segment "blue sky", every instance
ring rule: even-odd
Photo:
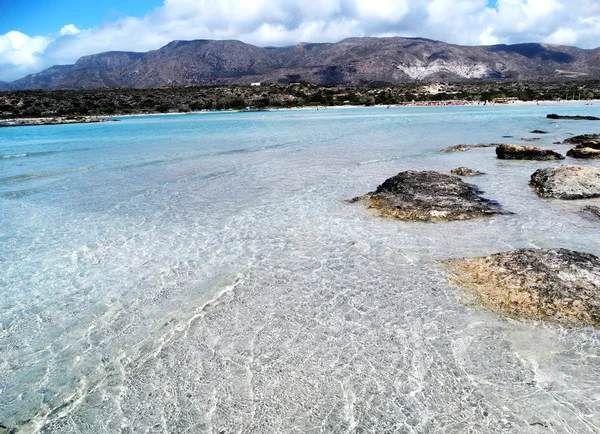
[[[74,63],[81,56],[112,50],[143,51],[157,49],[175,39],[235,39],[261,46],[293,45],[299,42],[334,42],[348,37],[385,36],[425,37],[463,45],[488,45],[504,43],[538,42],[593,48],[600,46],[600,0],[309,0],[0,0],[0,80],[10,81],[53,65]]]
[[[12,30],[18,30],[29,35],[50,34],[70,23],[81,29],[89,28],[101,25],[104,21],[112,21],[124,15],[135,16],[142,16],[153,9],[162,5],[162,0],[105,0],[101,1],[71,0],[30,0],[28,1],[12,1],[9,7],[3,7],[0,16],[0,35]],[[6,2],[8,5],[8,0],[0,0],[0,4]]]

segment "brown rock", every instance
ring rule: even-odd
[[[471,292],[474,296],[476,302],[486,308],[515,317],[557,322],[572,325],[587,325],[600,326],[600,258],[591,254],[562,249],[524,249],[483,257],[443,261],[450,280]]]
[[[522,146],[511,144],[504,144],[498,146],[496,149],[496,154],[499,159],[524,160],[560,160],[565,158],[564,156],[550,149],[544,149],[532,146]]]
[[[595,149],[587,147],[581,147],[577,147],[569,150],[566,155],[572,158],[583,159],[600,159],[600,149]]]

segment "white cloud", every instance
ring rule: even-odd
[[[66,24],[68,25],[63,26],[60,31],[60,35],[73,35],[77,34],[81,32],[75,25],[71,24]]]
[[[596,0],[498,0],[495,8],[487,8],[487,0],[321,0],[317,2],[301,0],[164,0],[164,4],[142,17],[123,17],[95,28],[80,30],[73,24],[64,25],[55,35],[30,37],[20,32],[14,31],[0,36],[0,79],[13,79],[54,64],[74,63],[80,56],[111,50],[145,51],[158,48],[175,39],[237,39],[256,45],[288,45],[300,42],[331,42],[353,36],[419,36],[460,44],[486,44],[528,42],[532,41],[565,44],[590,48],[600,45],[600,2]]]

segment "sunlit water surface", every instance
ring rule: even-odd
[[[578,212],[582,205],[600,202],[541,200],[528,185],[529,176],[539,167],[558,166],[564,162],[497,161],[493,148],[448,154],[436,150],[457,143],[520,142],[534,129],[547,130],[538,143],[566,153],[568,146],[551,144],[573,134],[600,132],[600,123],[546,120],[545,113],[598,115],[600,106],[340,109],[126,118],[114,123],[0,129],[0,424],[23,432],[90,433],[187,432],[343,432],[458,433],[473,432],[600,433],[600,332],[508,319],[473,306],[461,291],[448,285],[441,271],[439,259],[482,255],[524,247],[563,247],[600,254],[600,223]],[[470,180],[515,215],[440,224],[412,223],[383,219],[342,200],[366,193],[391,176],[406,169],[447,171],[462,165],[488,173]]]

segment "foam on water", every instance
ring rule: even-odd
[[[584,201],[567,202],[539,199],[526,183],[534,169],[563,163],[497,161],[493,148],[446,154],[436,150],[457,143],[497,142],[502,135],[525,137],[532,128],[550,131],[539,143],[544,146],[573,134],[594,132],[592,123],[546,121],[544,108],[467,107],[431,109],[404,108],[205,115],[129,119],[116,123],[0,130],[0,155],[87,146],[89,151],[52,153],[39,158],[19,158],[0,161],[0,178],[19,181],[0,183],[0,310],[0,423],[24,432],[516,432],[597,432],[600,428],[600,333],[591,329],[573,330],[547,324],[506,319],[473,306],[465,294],[448,286],[439,268],[439,258],[482,255],[522,247],[564,247],[600,254],[597,239],[600,224],[577,213]],[[448,170],[463,165],[488,173],[471,180],[515,215],[443,224],[409,223],[379,218],[342,200],[368,192],[388,177],[406,169]],[[560,108],[566,114],[595,114],[595,107]],[[30,176],[61,172],[59,177]]]

